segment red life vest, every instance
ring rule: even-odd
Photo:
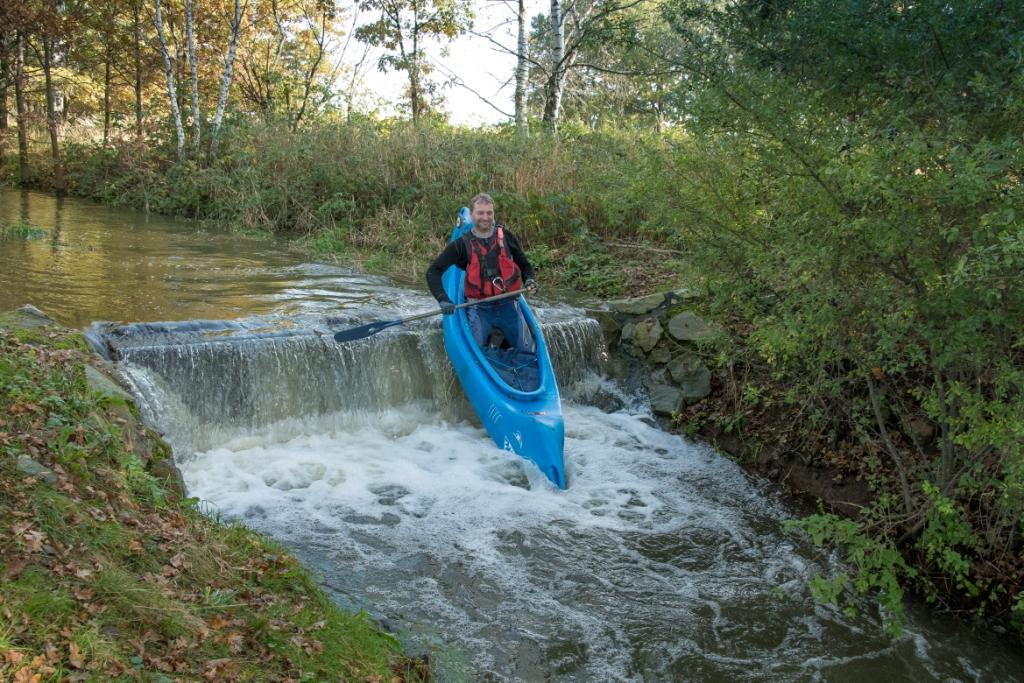
[[[484,240],[475,236],[471,233],[466,233],[463,237],[466,241],[469,257],[466,273],[464,291],[466,299],[482,299],[506,292],[522,289],[522,277],[520,269],[511,257],[506,243],[502,226],[498,225],[490,239]]]

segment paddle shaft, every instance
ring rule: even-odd
[[[435,310],[401,319],[389,321],[379,321],[335,333],[334,337],[335,341],[340,343],[362,339],[389,328],[409,322],[442,314],[442,309]],[[515,297],[526,292],[526,290],[517,290],[512,292],[508,292],[487,298],[468,302],[454,306],[455,310]]]
[[[511,292],[507,292],[487,298],[472,301],[457,305],[453,308],[456,310],[462,309],[481,304],[493,302],[518,296],[521,294],[525,294],[527,290],[524,289]],[[401,319],[398,323],[404,323],[438,315],[444,313],[439,309]]]

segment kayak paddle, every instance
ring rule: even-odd
[[[432,311],[400,319],[385,321],[377,321],[358,327],[340,331],[334,334],[335,342],[347,342],[362,339],[394,326],[409,322],[442,314],[442,310],[438,309]],[[525,294],[527,290],[523,289],[511,292],[507,292],[487,298],[461,304],[454,306],[456,310],[466,308],[484,303],[492,302]]]

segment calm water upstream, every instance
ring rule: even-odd
[[[0,190],[0,223],[28,221],[49,231],[43,241],[0,241],[0,309],[31,302],[69,325],[89,328],[114,356],[146,415],[170,439],[191,493],[221,512],[280,539],[320,574],[327,589],[345,606],[368,609],[399,634],[411,652],[431,652],[440,681],[1024,681],[1024,656],[1016,644],[911,606],[909,626],[898,639],[885,634],[878,611],[865,603],[855,618],[813,601],[805,584],[815,573],[842,571],[842,566],[781,529],[790,512],[772,492],[710,449],[662,431],[650,419],[642,397],[628,396],[603,376],[600,329],[577,309],[553,304],[539,310],[563,389],[570,488],[558,492],[523,461],[494,447],[469,413],[444,356],[436,319],[349,345],[334,345],[331,331],[379,317],[390,318],[435,306],[426,294],[332,266],[310,264],[278,244],[200,230],[183,222],[43,195]]]

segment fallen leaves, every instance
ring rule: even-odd
[[[212,681],[220,681],[229,680],[237,678],[241,671],[241,664],[238,662],[229,658],[222,658],[209,661],[205,667],[202,676],[205,680]]]
[[[257,668],[274,680],[337,679],[336,638],[322,635],[334,623],[302,582],[282,589],[280,577],[300,576],[301,568],[291,555],[270,546],[255,534],[239,535],[170,502],[156,506],[128,485],[122,459],[140,462],[131,452],[149,454],[148,433],[123,414],[102,414],[106,408],[82,393],[78,352],[47,352],[28,345],[11,346],[7,335],[0,329],[0,355],[24,371],[26,394],[0,396],[0,448],[11,453],[29,453],[59,477],[52,487],[28,485],[25,477],[0,476],[0,593],[0,682],[28,683],[59,679],[69,681],[163,678],[188,680],[231,681]],[[31,598],[50,592],[59,611],[52,616],[33,613]]]
[[[85,665],[79,647],[74,641],[69,644],[69,662],[72,667],[78,669],[82,668]]]

